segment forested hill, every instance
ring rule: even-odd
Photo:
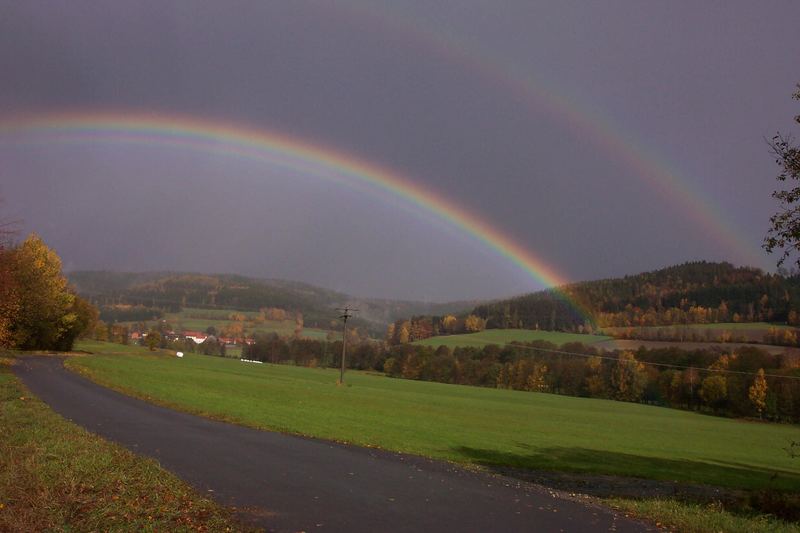
[[[80,293],[90,297],[99,304],[121,303],[146,305],[176,311],[183,307],[217,307],[247,310],[265,306],[278,307],[293,311],[314,310],[345,302],[348,296],[309,285],[279,280],[261,280],[227,274],[212,275],[202,274],[163,272],[133,273],[78,271],[67,275]]]
[[[346,304],[359,308],[354,323],[382,335],[388,323],[402,316],[464,311],[474,306],[477,302],[459,302],[440,304],[397,300],[360,298],[300,282],[275,279],[259,279],[230,274],[208,274],[169,272],[155,272],[135,273],[100,271],[76,271],[68,274],[69,279],[79,293],[90,299],[103,310],[122,305],[143,307],[147,309],[174,312],[186,307],[255,310],[266,308],[280,308],[292,313],[303,313],[306,326],[327,327],[331,320],[339,317],[335,309]]]
[[[691,262],[654,271],[618,278],[575,283],[562,287],[559,291],[549,290],[477,306],[471,313],[487,320],[486,327],[493,328],[515,327],[570,330],[601,327],[649,326],[696,323],[769,321],[797,324],[800,304],[800,277],[765,273],[759,269],[734,266],[728,263]],[[561,294],[568,294],[568,299],[577,302],[587,313],[577,313]]]

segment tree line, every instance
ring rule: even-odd
[[[486,320],[476,315],[470,314],[464,317],[459,317],[449,314],[442,316],[416,316],[409,319],[401,319],[389,324],[386,335],[386,342],[392,345],[404,344],[436,336],[478,332],[486,329]]]
[[[750,329],[739,330],[721,325],[717,327],[697,328],[685,325],[677,326],[647,327],[604,328],[601,333],[619,339],[630,339],[656,341],[689,342],[742,343],[754,343],[793,347],[798,346],[798,334],[800,330],[793,328],[771,326],[764,330],[757,327]]]
[[[112,304],[110,305],[101,305],[98,307],[100,320],[110,323],[123,322],[141,322],[153,320],[160,320],[164,315],[164,309],[142,305],[120,304]]]
[[[550,393],[644,403],[738,417],[757,416],[778,421],[800,421],[800,378],[794,368],[798,362],[756,348],[744,347],[731,352],[715,349],[683,350],[676,348],[625,350],[606,352],[576,342],[559,347],[542,340],[530,343],[513,343],[504,346],[466,347],[455,348],[406,345],[389,348],[383,368],[388,375],[402,378]],[[756,385],[759,391],[750,391]]]

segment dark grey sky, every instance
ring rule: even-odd
[[[776,168],[763,139],[790,129],[799,105],[789,97],[800,77],[800,2],[757,2],[449,2],[59,2],[41,2],[0,2],[0,118],[26,112],[105,110],[172,114],[242,123],[284,133],[396,170],[478,215],[570,280],[616,276],[695,259],[726,260],[768,268],[775,262],[759,249],[772,210]],[[64,257],[66,268],[157,269],[228,272],[301,280],[361,295],[436,300],[502,296],[540,288],[536,280],[474,238],[402,202],[268,165],[171,148],[83,142],[57,143],[0,130],[0,190],[7,214],[22,218]]]

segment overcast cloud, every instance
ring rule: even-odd
[[[0,118],[26,112],[105,110],[187,115],[276,130],[398,171],[481,217],[572,281],[615,276],[697,259],[726,260],[768,268],[775,262],[759,250],[773,205],[776,169],[763,138],[791,129],[799,105],[789,98],[800,77],[800,3],[794,2],[427,2],[158,2],[1,2],[0,16]],[[235,273],[300,280],[360,295],[435,300],[496,297],[537,289],[542,285],[483,243],[401,201],[272,166],[172,148],[84,142],[58,143],[0,131],[0,190],[6,214],[24,219],[24,231],[38,231],[62,256],[68,269],[164,269]],[[696,208],[653,184],[656,178],[667,191],[687,190],[706,214],[692,218]],[[726,240],[703,220],[711,220],[734,238]]]

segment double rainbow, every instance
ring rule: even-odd
[[[709,242],[719,243],[734,261],[755,266],[764,265],[765,259],[758,243],[744,238],[745,232],[738,228],[735,220],[697,186],[699,179],[691,179],[680,172],[676,165],[666,160],[645,143],[642,135],[626,131],[614,118],[592,106],[568,95],[563,89],[503,56],[483,49],[474,42],[447,31],[446,27],[423,18],[418,13],[405,10],[397,3],[376,3],[350,0],[331,9],[332,15],[339,11],[349,19],[362,20],[367,27],[378,28],[385,34],[391,34],[409,46],[418,48],[427,55],[436,57],[446,63],[460,67],[507,94],[526,111],[535,116],[542,114],[548,115],[581,138],[589,140],[605,155],[628,169],[632,176],[654,190],[679,213],[693,221],[698,231],[704,234]]]

